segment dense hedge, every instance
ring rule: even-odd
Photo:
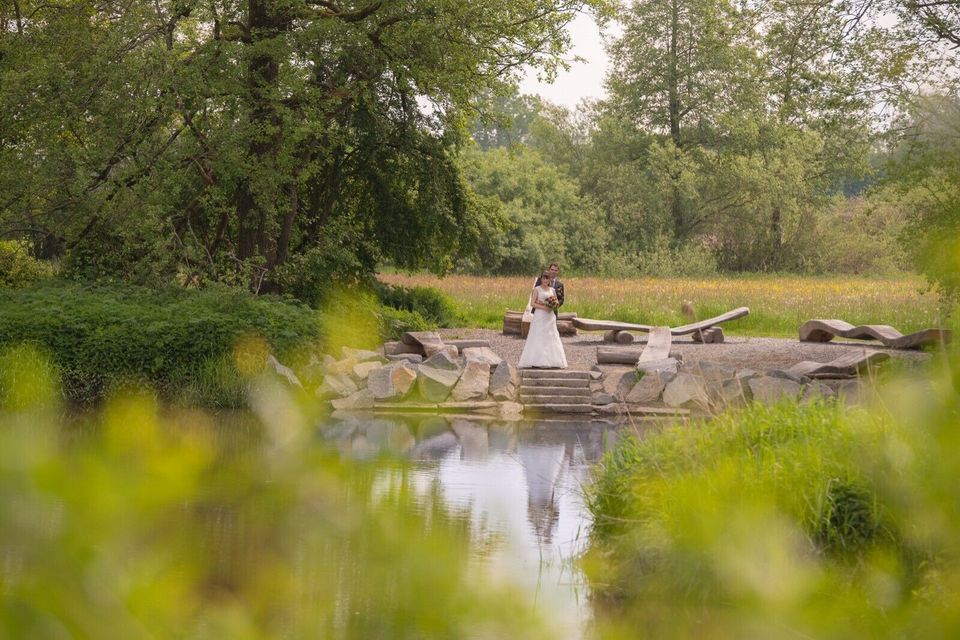
[[[60,372],[65,394],[73,401],[86,402],[98,399],[114,384],[134,379],[146,382],[163,395],[193,394],[191,399],[204,404],[231,405],[242,403],[242,386],[231,355],[238,339],[247,336],[260,336],[280,358],[292,362],[306,352],[305,345],[322,341],[323,329],[320,313],[305,306],[275,298],[255,297],[241,291],[217,287],[201,291],[173,288],[158,290],[122,285],[86,285],[53,280],[24,290],[0,289],[0,347],[27,342],[37,344],[51,356]]]

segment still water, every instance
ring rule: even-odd
[[[527,593],[537,616],[549,623],[556,637],[584,637],[591,618],[586,588],[575,559],[585,547],[591,519],[583,501],[582,486],[589,481],[590,469],[615,442],[620,427],[604,422],[576,422],[554,421],[507,423],[438,416],[404,416],[388,417],[342,418],[321,427],[319,438],[352,459],[371,460],[400,456],[413,464],[408,476],[421,496],[438,495],[449,510],[468,518],[472,538],[478,541],[472,562],[496,581],[507,581]],[[391,482],[392,468],[386,468],[376,480],[386,488]]]

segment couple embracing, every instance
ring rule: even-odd
[[[526,341],[518,364],[518,368],[567,368],[567,362],[557,326],[557,313],[564,300],[564,287],[557,277],[559,266],[554,261],[547,270],[542,271],[535,283],[530,296],[529,305],[532,316]]]

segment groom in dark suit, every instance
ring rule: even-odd
[[[557,316],[559,312],[559,307],[563,305],[564,301],[564,285],[557,277],[559,269],[558,263],[552,261],[547,272],[550,276],[551,280],[550,286],[554,288],[559,305],[554,311]],[[534,286],[536,287],[542,285],[542,276],[538,276]]]

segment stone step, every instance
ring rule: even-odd
[[[589,404],[566,404],[544,403],[530,404],[524,406],[524,414],[539,413],[593,413],[594,407]]]
[[[591,397],[571,396],[543,395],[533,395],[521,394],[520,398],[520,402],[527,406],[543,404],[563,404],[565,405],[590,403]]]
[[[522,385],[519,390],[520,394],[525,395],[545,395],[571,397],[590,397],[592,391],[587,387],[559,387],[532,385]]]
[[[591,377],[589,371],[577,371],[557,369],[552,370],[520,369],[521,375],[524,379],[544,378],[565,379],[582,379],[589,380]]]
[[[521,386],[554,387],[577,388],[589,388],[590,379],[576,379],[557,378],[523,378],[521,382]]]

